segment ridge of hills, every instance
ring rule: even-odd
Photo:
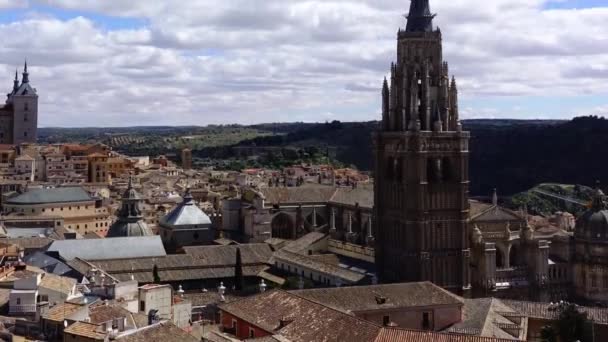
[[[153,127],[109,128],[40,128],[40,143],[73,142],[106,142],[116,150],[131,155],[152,155],[165,154],[176,157],[183,147],[193,148],[193,158],[200,160],[228,160],[236,163],[232,168],[271,166],[280,166],[302,161],[327,162],[328,154],[332,161],[343,166],[352,166],[368,171],[372,169],[372,149],[371,134],[378,126],[378,122],[343,122],[335,121],[324,123],[274,123],[245,126],[235,125],[196,127]],[[608,120],[601,117],[589,116],[566,121],[552,120],[463,120],[464,129],[471,132],[470,170],[471,194],[475,196],[486,196],[496,187],[501,196],[519,193],[541,183],[575,184],[592,185],[597,181],[608,181],[608,160],[602,157],[608,155]]]

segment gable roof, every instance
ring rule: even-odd
[[[394,328],[382,328],[374,342],[511,342],[513,340],[488,337],[456,334],[449,334],[425,331],[410,330]]]
[[[467,334],[488,337],[496,337],[506,339],[517,340],[525,338],[527,334],[527,326],[521,322],[525,317],[498,299],[492,298],[481,298],[477,299],[466,299],[463,314],[463,320],[447,329],[446,332]],[[510,334],[515,332],[517,336]]]
[[[236,252],[238,248],[240,251],[243,265],[254,264],[267,264],[272,256],[273,252],[270,246],[264,243],[250,243],[252,244],[233,245],[199,246],[183,247],[185,253],[210,265],[234,265],[236,260]]]
[[[506,221],[522,221],[526,220],[522,216],[515,212],[506,208],[496,205],[491,205],[471,216],[471,222],[483,222]]]
[[[359,205],[362,208],[372,209],[374,205],[374,190],[369,187],[359,187],[357,188],[338,188],[335,193],[331,198],[330,202],[335,203],[353,206]]]
[[[83,202],[93,201],[94,200],[82,187],[66,187],[63,188],[33,189],[15,197],[11,198],[6,201],[6,204],[21,205],[44,204],[56,203]]]
[[[315,187],[293,187],[295,188],[281,187],[265,188],[260,191],[265,198],[265,202],[269,204],[296,204],[319,203],[328,203],[336,191],[336,187],[324,186],[317,186]]]
[[[100,332],[101,328],[99,325],[92,323],[77,321],[65,329],[65,333],[69,334],[83,337],[95,340],[104,341],[107,333]]]
[[[115,340],[123,342],[164,342],[169,341],[192,342],[198,342],[199,340],[193,336],[169,322],[163,322],[148,326],[135,330],[130,330],[119,334],[115,339]]]
[[[416,282],[414,283],[404,283],[379,285],[327,288],[312,289],[292,291],[291,292],[319,303],[341,310],[352,312],[401,308],[425,307],[443,305],[455,305],[460,306],[464,304],[464,300],[460,297],[453,294],[448,291],[429,282]]]
[[[61,257],[67,260],[78,258],[86,260],[101,260],[165,256],[166,252],[162,243],[160,236],[143,236],[141,237],[121,237],[109,239],[89,239],[67,240],[59,240],[55,241],[49,246],[48,251],[58,252]]]
[[[558,318],[559,312],[555,310],[550,310],[552,303],[546,303],[511,300],[500,300],[505,304],[523,315],[531,318],[552,320]],[[582,312],[587,314],[589,320],[591,320],[595,323],[602,324],[608,324],[608,308],[578,306],[578,309]]]
[[[220,305],[221,310],[246,321],[272,334],[281,335],[294,342],[303,341],[322,341],[326,342],[351,341],[374,341],[379,332],[381,327],[375,324],[347,314],[309,300],[300,296],[280,290],[274,290],[233,302]],[[288,320],[287,324],[283,326],[280,325],[281,320]]]

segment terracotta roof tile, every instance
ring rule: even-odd
[[[317,303],[291,293],[279,290],[274,290],[226,304],[220,305],[220,309],[230,314],[240,318],[272,334],[277,334],[283,336],[292,341],[323,341],[327,342],[350,341],[364,342],[369,341],[374,341],[380,330],[380,326]],[[285,319],[289,320],[288,324],[281,327],[280,322]]]
[[[514,342],[510,339],[503,339],[488,337],[474,336],[470,335],[450,334],[422,331],[388,328],[383,328],[376,338],[374,342]]]

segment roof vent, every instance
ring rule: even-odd
[[[383,296],[377,295],[376,294],[375,299],[378,305],[381,305],[386,304],[387,298]]]
[[[279,322],[279,327],[275,330],[279,330],[285,327],[290,324],[294,321],[294,318],[290,317],[283,317]]]

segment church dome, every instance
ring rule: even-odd
[[[130,222],[119,220],[113,224],[108,231],[107,236],[108,238],[117,237],[124,237],[145,236],[149,236],[153,235],[151,231],[147,225],[143,220],[139,220],[134,222]]]
[[[212,224],[211,220],[196,204],[190,193],[190,189],[187,189],[182,202],[161,220],[161,225],[168,227],[191,226],[208,226]]]
[[[134,190],[131,177],[130,176],[127,190],[125,192],[122,199],[122,206],[117,215],[117,221],[108,229],[107,237],[111,238],[116,237],[147,236],[153,235],[152,231],[148,227],[143,218],[141,207],[142,197]]]
[[[575,228],[575,237],[580,239],[595,240],[608,241],[608,208],[606,204],[604,193],[598,188],[590,209],[586,212],[577,220]]]

